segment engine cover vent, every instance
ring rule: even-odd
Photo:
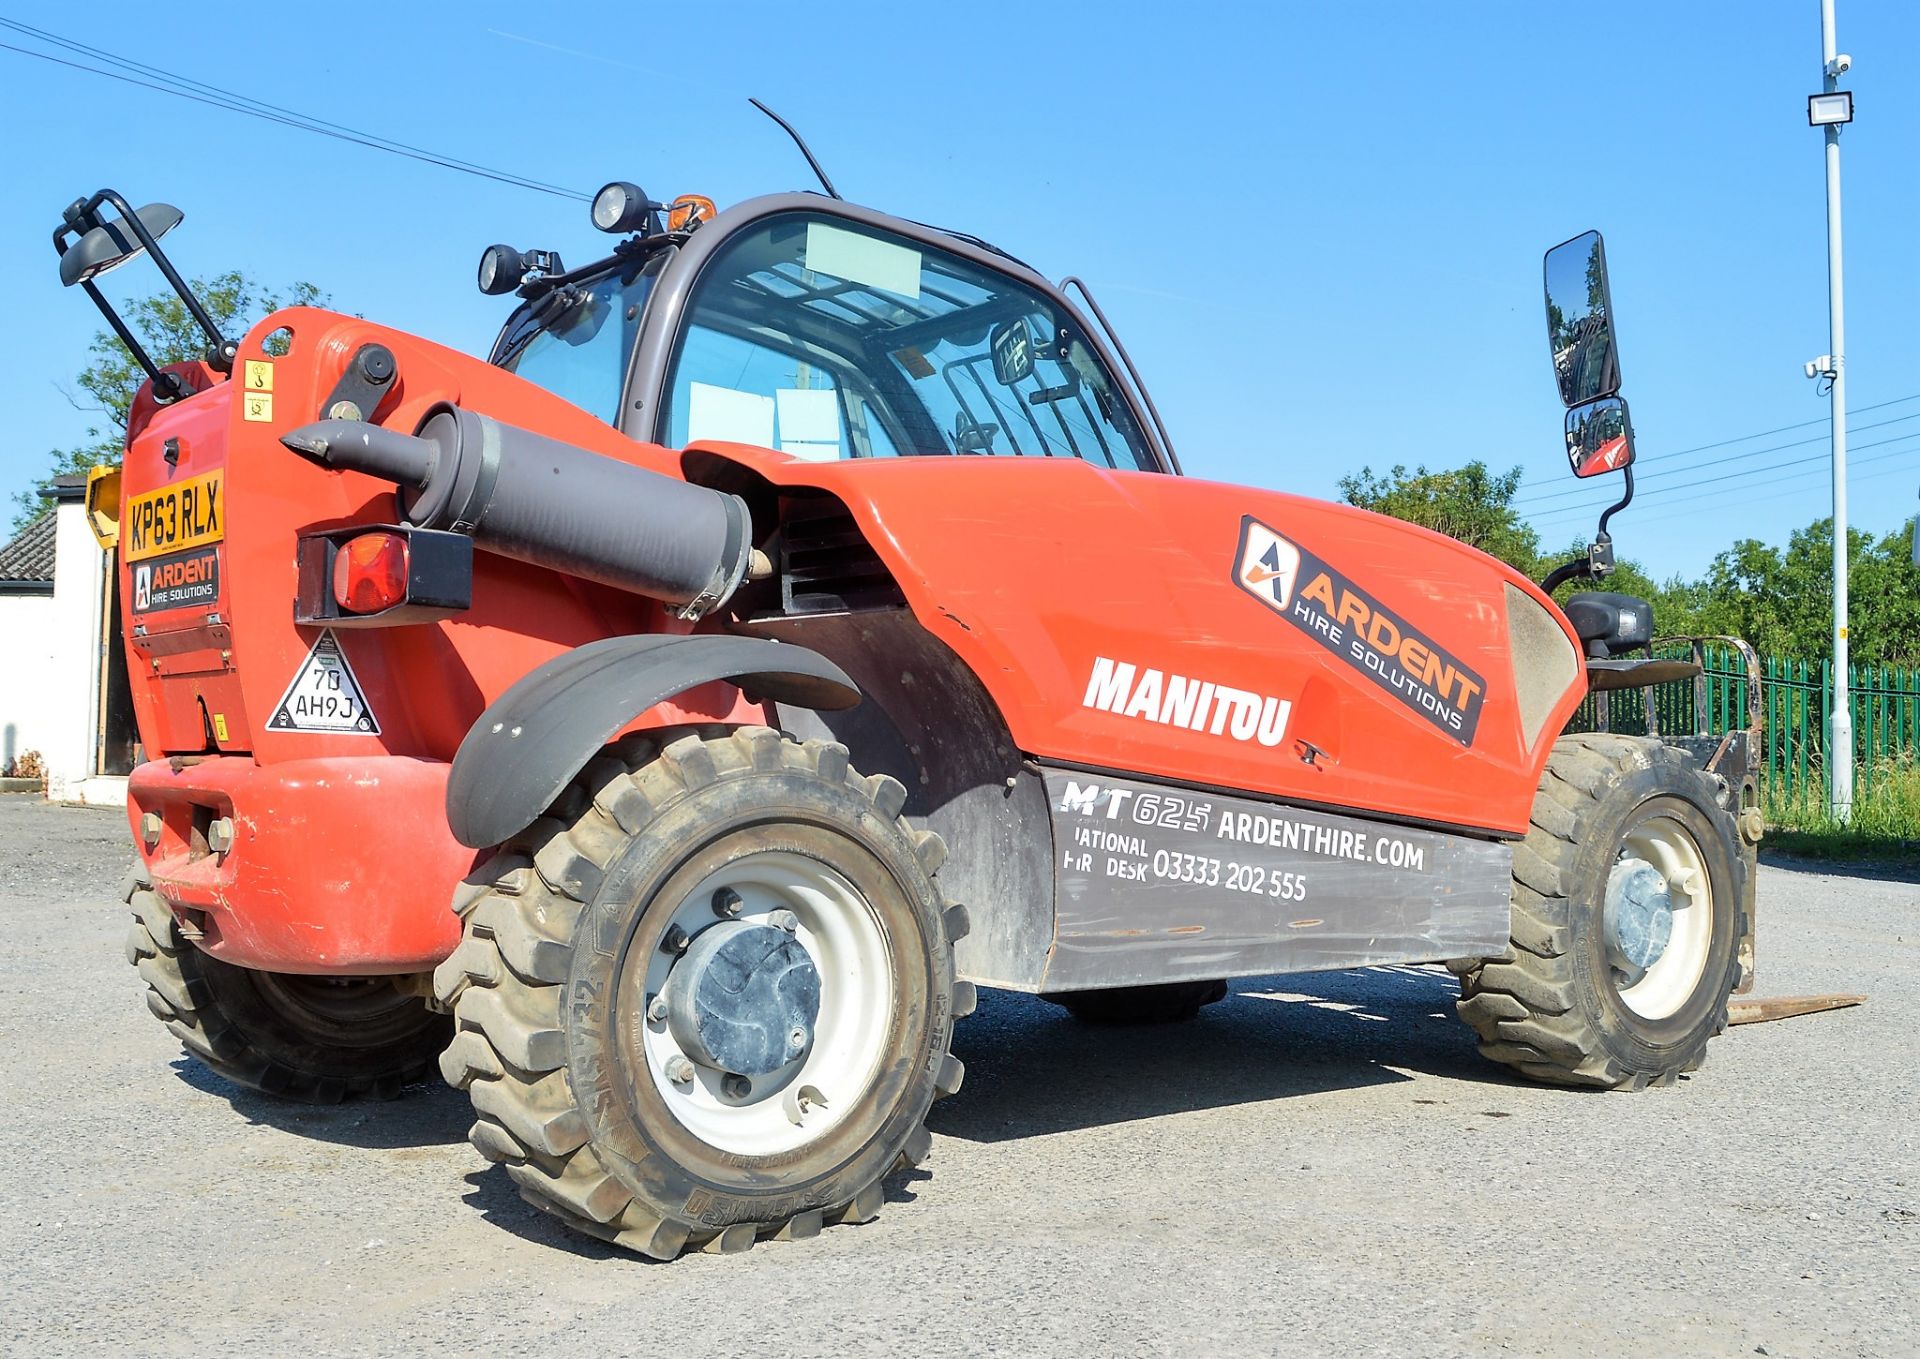
[[[781,609],[790,616],[902,607],[904,600],[884,563],[866,541],[849,511],[833,501],[790,502],[784,520],[780,551]]]

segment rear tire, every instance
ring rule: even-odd
[[[424,997],[401,990],[402,978],[297,976],[242,969],[202,953],[181,935],[169,906],[146,882],[135,879],[125,898],[134,915],[126,954],[145,982],[147,1006],[197,1059],[223,1077],[254,1090],[298,1102],[329,1104],[356,1097],[391,1099],[406,1085],[426,1080],[453,1030],[450,1018],[430,1010]]]
[[[1067,1010],[1074,1018],[1087,1023],[1111,1026],[1157,1025],[1189,1021],[1196,1018],[1200,1009],[1227,997],[1227,983],[1223,980],[1157,984],[1045,994],[1042,998]]]
[[[682,736],[662,748],[645,735],[626,738],[593,761],[552,810],[470,877],[458,902],[464,939],[435,975],[436,994],[453,1008],[459,1028],[441,1063],[448,1082],[468,1091],[478,1116],[469,1138],[484,1157],[502,1164],[529,1203],[580,1230],[657,1259],[691,1248],[732,1253],[765,1238],[795,1239],[878,1215],[886,1173],[920,1163],[931,1146],[923,1121],[933,1099],[958,1089],[963,1067],[948,1051],[953,1019],[973,1009],[973,987],[952,980],[952,942],[966,932],[965,909],[945,903],[932,877],[947,852],[937,835],[912,829],[899,815],[906,791],[895,779],[854,773],[843,746],[751,728]],[[714,954],[708,930],[787,931],[774,951],[811,978],[814,1014],[773,1024],[743,1007],[727,1033],[791,1032],[791,1048],[735,1047],[754,1064],[726,1066],[665,1005]],[[729,977],[727,996],[789,997],[786,990],[753,991],[760,963]]]
[[[1726,1028],[1728,998],[1739,975],[1737,945],[1744,932],[1742,865],[1733,810],[1722,806],[1720,790],[1675,750],[1654,740],[1603,734],[1561,736],[1543,773],[1526,838],[1515,850],[1510,949],[1504,957],[1449,964],[1461,977],[1460,1016],[1477,1032],[1482,1054],[1543,1082],[1614,1089],[1670,1084],[1705,1061],[1707,1042]],[[1619,933],[1608,924],[1606,908],[1611,875],[1635,864],[1659,866],[1673,909],[1665,947],[1645,966],[1623,957]]]

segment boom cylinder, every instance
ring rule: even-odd
[[[323,420],[283,435],[283,445],[329,466],[395,481],[404,519],[414,526],[466,533],[484,550],[663,600],[691,619],[705,614],[732,594],[746,573],[751,551],[749,514],[739,498],[681,481],[444,403],[430,410],[414,436],[361,421]]]

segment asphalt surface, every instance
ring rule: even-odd
[[[26,1355],[486,1355],[1133,1354],[1910,1355],[1920,1349],[1920,1039],[1920,886],[1785,865],[1762,870],[1759,995],[1864,990],[1865,1008],[1731,1030],[1695,1078],[1641,1095],[1586,1094],[1522,1085],[1480,1060],[1452,1011],[1453,979],[1434,969],[1393,969],[1247,981],[1195,1023],[1160,1030],[1094,1031],[1034,999],[989,992],[954,1044],[969,1068],[963,1092],[935,1108],[930,1163],[891,1182],[880,1220],[797,1243],[655,1265],[574,1236],[531,1209],[465,1144],[465,1097],[425,1086],[392,1104],[292,1107],[232,1086],[186,1057],[141,1003],[114,891],[130,857],[121,816],[0,797],[0,987],[10,1059],[0,1092],[0,1353]]]

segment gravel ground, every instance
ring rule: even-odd
[[[114,889],[130,857],[121,816],[0,798],[0,902],[12,941],[0,962],[11,1061],[0,1100],[0,1351],[25,1355],[414,1355],[445,1346],[466,1354],[1170,1354],[1175,1353],[1817,1356],[1915,1354],[1920,1280],[1919,1043],[1909,1022],[1920,987],[1920,887],[1779,864],[1761,874],[1761,995],[1865,990],[1867,1007],[1730,1031],[1695,1078],[1645,1095],[1592,1095],[1520,1085],[1476,1057],[1444,972],[1410,968],[1252,980],[1193,1024],[1155,1031],[1090,1031],[1034,999],[988,992],[955,1043],[969,1070],[962,1094],[935,1107],[929,1166],[891,1181],[882,1218],[798,1244],[654,1265],[572,1236],[529,1208],[466,1146],[464,1097],[425,1087],[394,1103],[311,1110],[236,1089],[184,1056],[141,1004]]]

